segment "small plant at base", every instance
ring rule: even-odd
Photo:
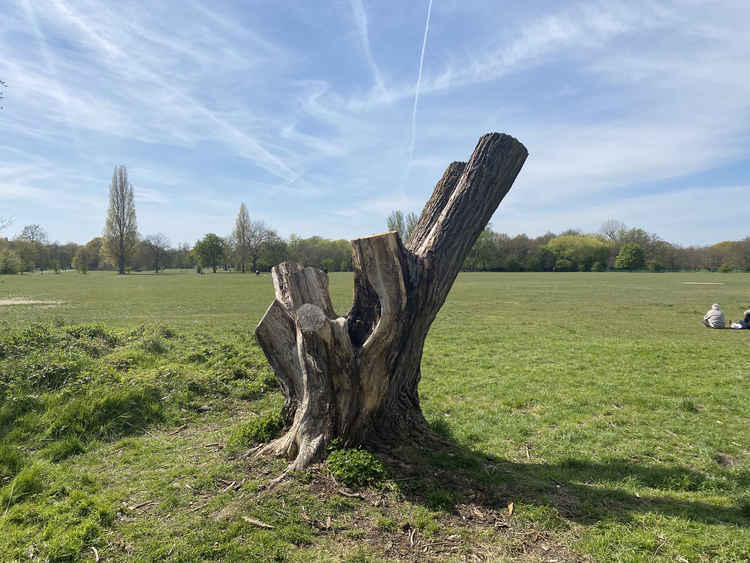
[[[328,454],[327,464],[334,478],[348,486],[362,486],[375,484],[380,482],[386,478],[387,472],[381,461],[370,452],[360,449],[335,449]]]
[[[283,423],[280,413],[275,413],[253,419],[247,423],[241,424],[234,428],[227,443],[227,450],[232,453],[254,444],[259,443],[268,442],[278,434],[283,427]]]

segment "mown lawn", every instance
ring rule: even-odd
[[[4,559],[214,560],[643,560],[750,560],[750,331],[707,330],[699,322],[711,303],[719,302],[731,319],[750,307],[750,274],[461,274],[432,329],[425,349],[420,390],[424,412],[435,428],[455,444],[450,450],[426,453],[405,447],[386,475],[351,493],[324,464],[268,490],[263,486],[283,470],[283,461],[246,458],[262,421],[272,426],[282,401],[252,331],[273,297],[270,276],[170,272],[158,275],[91,272],[0,277],[0,300],[16,297],[63,302],[58,305],[0,305],[0,552]],[[331,291],[337,311],[345,313],[351,301],[351,274],[331,274]]]

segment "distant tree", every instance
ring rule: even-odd
[[[398,232],[403,242],[407,244],[412,230],[416,225],[418,218],[415,214],[410,212],[406,216],[401,210],[394,210],[387,218],[387,226],[388,230]]]
[[[622,270],[635,270],[643,268],[645,264],[645,259],[644,252],[641,246],[636,243],[626,243],[619,252],[615,261],[615,268]]]
[[[6,228],[11,224],[12,224],[12,219],[10,218],[6,218],[0,217],[0,232],[4,230]]]
[[[119,274],[123,274],[137,242],[137,229],[133,187],[128,180],[127,170],[125,166],[117,166],[114,170],[109,192],[109,207],[104,230],[104,244],[107,254],[117,266]]]
[[[232,239],[235,252],[235,258],[241,272],[245,272],[250,253],[250,239],[251,223],[248,211],[244,202],[242,202],[235,222],[235,226],[232,235]]]
[[[22,271],[23,267],[23,262],[17,253],[10,249],[0,249],[0,274],[15,274]]]
[[[276,236],[270,239],[265,243],[262,254],[259,260],[259,269],[265,270],[269,270],[274,266],[288,259],[289,251],[287,242],[280,237]],[[349,265],[348,269],[351,269],[351,258],[349,258]],[[342,265],[341,259],[338,266]],[[347,264],[343,263],[344,267]]]
[[[251,221],[247,246],[252,267],[252,271],[256,271],[258,266],[258,262],[264,250],[264,247],[270,242],[278,238],[276,232],[267,227],[263,221]]]
[[[194,251],[199,263],[203,267],[211,267],[215,274],[223,258],[225,250],[225,241],[220,237],[213,233],[209,233],[201,240],[195,244]]]
[[[89,262],[90,258],[87,246],[80,246],[76,252],[72,264],[74,268],[82,274],[86,274],[88,272]]]
[[[599,231],[600,233],[613,242],[616,242],[618,239],[618,233],[627,229],[626,224],[618,220],[613,219],[609,219],[602,224]]]
[[[143,242],[149,262],[149,266],[158,274],[160,270],[165,268],[168,257],[168,252],[170,243],[168,238],[163,233],[157,233],[146,237]]]
[[[609,245],[596,237],[576,234],[564,234],[549,241],[544,247],[555,256],[555,270],[560,271],[562,265],[568,269],[567,262],[559,262],[563,259],[571,263],[569,270],[589,271],[595,262],[606,263],[609,253]]]
[[[46,269],[47,261],[47,248],[44,248],[48,241],[47,234],[43,228],[38,224],[24,225],[24,227],[21,233],[17,238],[23,245],[20,250],[23,259],[29,269],[38,268],[42,271]]]
[[[31,224],[24,227],[21,233],[18,237],[19,239],[28,241],[37,244],[46,244],[48,239],[45,231],[39,224]]]
[[[88,259],[88,270],[104,269],[105,265],[105,261],[103,256],[104,250],[104,241],[103,237],[96,237],[85,244]]]
[[[490,271],[500,269],[500,258],[496,242],[498,235],[488,226],[482,231],[469,252],[466,257],[462,268],[469,271]]]

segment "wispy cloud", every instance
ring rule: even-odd
[[[411,119],[411,131],[408,152],[408,162],[410,167],[413,157],[416,138],[417,112],[421,85],[424,60],[424,56],[426,48],[429,29],[430,19],[432,8],[432,0],[428,0],[428,6],[424,32],[419,61],[418,72],[414,93],[414,100]]]
[[[351,5],[356,26],[361,39],[362,47],[368,66],[372,72],[375,89],[381,92],[384,92],[384,81],[380,70],[373,56],[369,38],[368,19],[363,0],[350,0]]]

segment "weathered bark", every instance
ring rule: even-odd
[[[293,460],[287,471],[300,469],[323,456],[327,442],[337,437],[347,444],[389,445],[403,439],[418,438],[430,434],[419,404],[418,387],[423,346],[430,326],[445,299],[466,256],[516,178],[528,154],[524,146],[509,135],[494,133],[481,137],[468,163],[454,162],[448,167],[425,207],[407,246],[403,245],[396,231],[353,240],[354,303],[347,317],[337,317],[329,299],[327,275],[319,270],[283,262],[272,270],[276,297],[256,329],[256,336],[281,385],[286,400],[285,407],[288,429],[283,436],[263,447],[259,453],[281,454]]]

